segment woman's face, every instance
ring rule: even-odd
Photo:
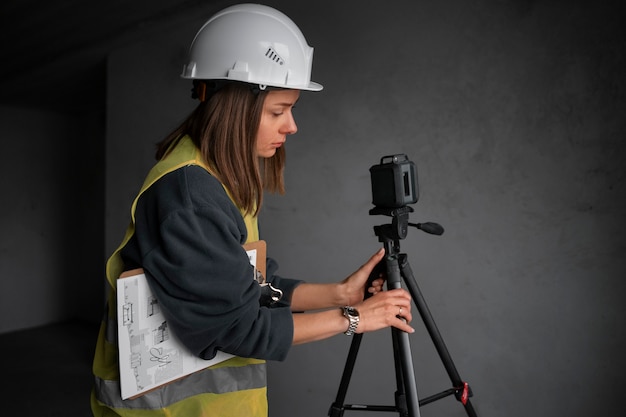
[[[268,94],[265,100],[264,104],[256,142],[257,156],[265,158],[271,157],[276,153],[276,149],[280,148],[286,141],[286,135],[297,133],[297,127],[292,112],[292,110],[299,97],[300,90],[271,90]]]

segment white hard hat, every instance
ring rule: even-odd
[[[209,19],[197,33],[190,47],[188,63],[184,67],[181,76],[186,79],[239,81],[259,85],[260,89],[264,89],[268,86],[311,91],[321,91],[323,86],[310,80],[312,63],[313,48],[308,45],[301,31],[291,19],[281,12],[268,6],[253,4],[239,4],[227,8],[219,12]]]

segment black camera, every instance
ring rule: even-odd
[[[393,209],[416,203],[419,197],[416,167],[414,163],[408,159],[407,155],[402,154],[381,157],[380,164],[371,167],[370,169],[372,192],[372,202],[376,207]]]

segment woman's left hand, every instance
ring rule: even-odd
[[[372,257],[356,271],[341,282],[341,286],[344,287],[343,294],[344,292],[345,305],[353,305],[362,301],[365,295],[365,291],[373,295],[383,290],[383,285],[385,281],[384,274],[381,272],[378,277],[373,280],[368,288],[366,288],[367,283],[370,276],[375,267],[380,263],[383,258],[385,253],[384,248],[382,248],[377,252]]]

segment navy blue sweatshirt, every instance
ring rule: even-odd
[[[191,352],[204,359],[211,359],[218,350],[238,356],[271,360],[284,360],[292,343],[293,323],[289,302],[294,289],[301,281],[276,276],[277,264],[272,258],[267,259],[266,273],[267,281],[284,292],[283,299],[271,308],[259,305],[260,286],[253,278],[253,270],[242,244],[246,241],[247,231],[241,213],[228,196],[220,182],[203,168],[191,164],[165,175],[143,193],[137,202],[135,234],[121,252],[127,270],[139,267],[143,268],[151,288],[173,332]]]

